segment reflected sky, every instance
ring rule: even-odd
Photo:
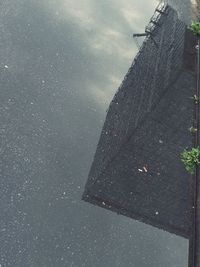
[[[187,266],[187,254],[188,244],[185,240],[154,228],[83,202],[80,200],[95,151],[109,103],[137,53],[137,47],[132,38],[132,32],[142,32],[157,5],[157,1],[135,0],[72,0],[8,0],[0,4],[0,129],[0,257],[0,266],[31,267],[60,267],[64,266],[79,267],[126,267],[130,266],[141,267],[182,267]]]

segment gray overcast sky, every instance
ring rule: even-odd
[[[132,38],[132,32],[142,32],[153,12],[157,2],[152,0],[72,0],[3,0],[0,5],[0,158],[0,267],[60,267],[64,266],[79,267],[126,267],[130,266],[141,267],[187,267],[187,256],[188,242],[183,239],[83,202],[80,200],[94,154],[109,103],[136,55],[137,48]]]

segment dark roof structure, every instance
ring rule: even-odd
[[[188,129],[193,126],[195,111],[195,105],[192,98],[195,93],[196,81],[195,69],[196,57],[196,39],[178,17],[177,12],[169,6],[165,6],[162,12],[157,11],[157,19],[153,26],[151,22],[147,37],[110,105],[93,162],[83,196],[83,200],[118,213],[187,238],[191,236],[192,231],[193,197],[193,180],[185,170],[180,158],[180,153],[187,147],[193,147],[194,137]]]

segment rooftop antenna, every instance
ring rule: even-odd
[[[147,37],[148,35],[148,33],[144,32],[146,33],[137,33],[133,34],[133,37],[136,44],[138,48],[139,49],[140,49],[140,45],[138,41],[138,37]]]

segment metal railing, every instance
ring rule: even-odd
[[[159,21],[162,15],[167,14],[167,9],[168,3],[165,1],[161,1],[163,2],[160,2],[156,8],[154,13],[150,20],[149,24],[146,26],[145,31],[146,33],[151,34],[156,27],[156,26],[160,26]]]
[[[134,39],[139,50],[140,48],[137,38],[140,37],[150,37],[156,45],[157,45],[154,39],[153,38],[153,32],[156,27],[160,27],[161,26],[160,21],[161,16],[168,13],[167,12],[168,2],[166,1],[161,1],[156,8],[153,15],[150,19],[150,20],[148,24],[145,28],[145,31],[142,33],[134,33],[133,36]]]

